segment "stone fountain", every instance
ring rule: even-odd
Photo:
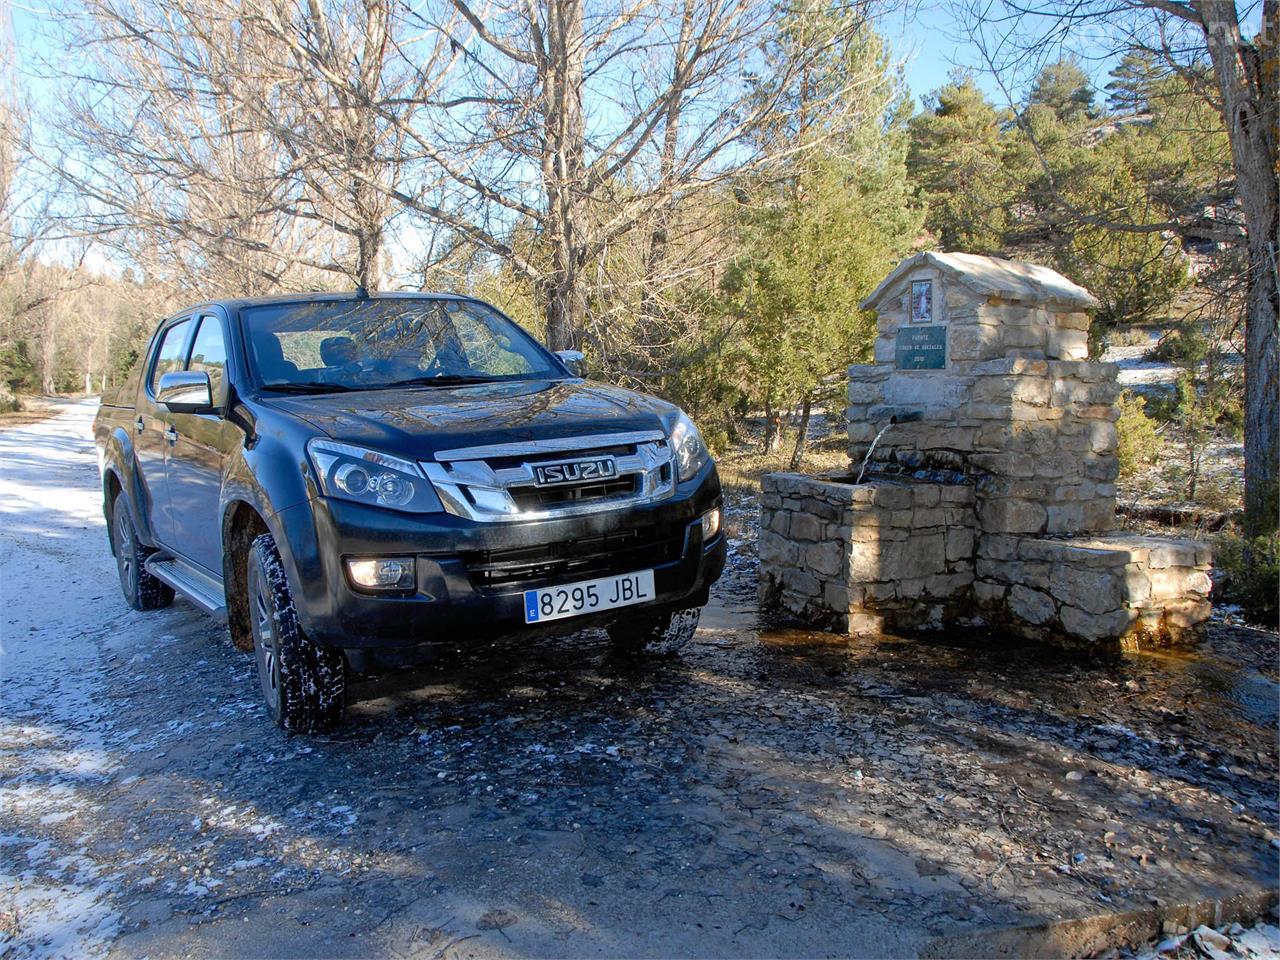
[[[1090,314],[1098,302],[1087,290],[1043,266],[970,254],[924,252],[903,261],[861,305],[878,315],[874,362],[850,367],[848,393],[850,475],[820,477],[778,472],[764,477],[759,549],[761,602],[820,626],[849,633],[977,623],[1019,636],[1076,645],[1168,643],[1194,633],[1209,615],[1210,557],[1207,545],[1191,541],[1137,536],[1116,531],[1116,367],[1087,360]]]

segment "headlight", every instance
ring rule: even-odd
[[[683,482],[692,478],[710,459],[709,453],[697,428],[685,413],[681,412],[671,433],[671,443],[677,466],[679,482]]]
[[[321,491],[326,496],[414,513],[440,512],[442,504],[429,481],[416,463],[373,450],[315,437],[306,446],[317,474]]]

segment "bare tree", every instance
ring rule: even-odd
[[[59,124],[59,154],[46,159],[48,170],[72,186],[82,202],[69,224],[139,266],[146,276],[206,292],[254,293],[284,287],[324,286],[323,275],[370,276],[379,263],[380,243],[365,243],[370,231],[353,225],[330,167],[320,167],[286,150],[279,132],[302,128],[329,104],[308,99],[314,93],[280,79],[287,69],[261,34],[211,0],[85,0],[70,30],[82,52]],[[385,208],[374,203],[364,219],[377,221],[377,239],[385,222]]]
[[[1251,9],[1261,14],[1258,32],[1254,37],[1245,36],[1242,10],[1231,0],[1057,0],[1030,6],[1014,0],[963,0],[960,22],[972,24],[973,37],[983,47],[992,69],[1008,77],[1072,48],[1083,57],[1097,57],[1103,44],[1114,54],[1130,48],[1154,53],[1164,65],[1193,81],[1199,77],[1197,66],[1207,61],[1212,67],[1212,97],[1221,113],[1230,140],[1236,191],[1247,227],[1248,268],[1245,316],[1245,528],[1250,537],[1275,532],[1280,514],[1280,345],[1277,341],[1280,314],[1278,230],[1280,226],[1280,45],[1280,0],[1265,0]]]
[[[74,284],[73,271],[45,268],[39,261],[54,230],[56,192],[38,189],[37,163],[32,151],[32,127],[30,107],[18,91],[8,34],[0,34],[0,411],[18,406],[10,381],[21,360],[19,342],[37,341],[42,349],[38,360],[45,388],[50,384],[54,350],[53,329],[43,321],[50,316],[50,306]]]
[[[581,0],[531,0],[516,7],[494,4],[479,9],[466,0],[439,1],[413,17],[426,28],[446,33],[465,56],[433,105],[432,123],[412,131],[408,139],[423,165],[424,183],[397,195],[409,208],[506,263],[540,291],[548,342],[558,350],[583,341],[593,272],[612,246],[637,229],[649,231],[649,266],[640,282],[658,288],[670,212],[727,179],[777,159],[780,154],[754,134],[780,101],[752,84],[753,72],[764,68],[762,47],[784,14],[780,5],[762,0],[627,0],[587,5]],[[519,248],[522,227],[533,243]]]
[[[398,3],[389,0],[165,0],[199,9],[204,15],[234,25],[250,37],[267,72],[258,84],[238,92],[242,102],[254,117],[255,125],[271,132],[291,161],[291,173],[302,186],[289,211],[296,216],[311,219],[350,239],[355,260],[348,272],[356,283],[369,290],[381,286],[386,274],[388,229],[402,205],[395,197],[409,163],[404,141],[435,88],[449,76],[449,64],[459,53],[448,44],[445,34],[412,40],[413,62],[406,58],[396,41]],[[235,63],[226,63],[223,70],[234,73]]]

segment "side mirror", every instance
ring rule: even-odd
[[[210,377],[207,372],[176,371],[163,374],[160,379],[156,396],[157,402],[168,408],[171,412],[197,414],[213,412],[214,407]]]
[[[585,376],[585,354],[577,350],[562,350],[556,352],[556,355],[570,372],[575,376],[581,377]]]

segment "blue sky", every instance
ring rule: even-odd
[[[900,10],[887,15],[879,22],[879,28],[904,66],[909,86],[918,106],[920,97],[945,83],[954,66],[973,67],[980,86],[995,100],[1003,99],[998,86],[988,77],[982,75],[980,58],[952,19],[949,0],[917,0]],[[50,41],[50,34],[55,32],[61,16],[58,10],[60,0],[12,0],[10,7],[18,58],[30,91],[39,100],[50,88],[49,82],[33,75],[41,60],[58,58],[60,52]]]
[[[922,96],[946,83],[950,72],[957,67],[972,69],[977,83],[993,101],[1003,105],[1005,96],[991,76],[986,73],[980,54],[967,40],[963,26],[956,23],[953,14],[953,0],[909,0],[880,18],[878,27],[903,65],[909,87],[918,107]],[[9,0],[19,61],[25,71],[33,69],[37,60],[57,57],[59,51],[52,49],[48,39],[61,17],[58,8],[63,0]],[[1243,0],[1237,4],[1247,29],[1256,29],[1260,18],[1260,3],[1256,0]],[[1105,82],[1110,63],[1105,60],[1085,65],[1100,88]],[[47,91],[46,81],[28,78],[32,91],[38,97]]]
[[[879,29],[892,48],[896,58],[902,62],[908,85],[919,109],[922,97],[945,84],[952,70],[958,67],[972,69],[975,80],[989,98],[998,103],[1003,102],[1003,95],[994,80],[985,72],[979,52],[969,43],[962,30],[954,21],[948,0],[921,0],[887,15],[879,23]]]

